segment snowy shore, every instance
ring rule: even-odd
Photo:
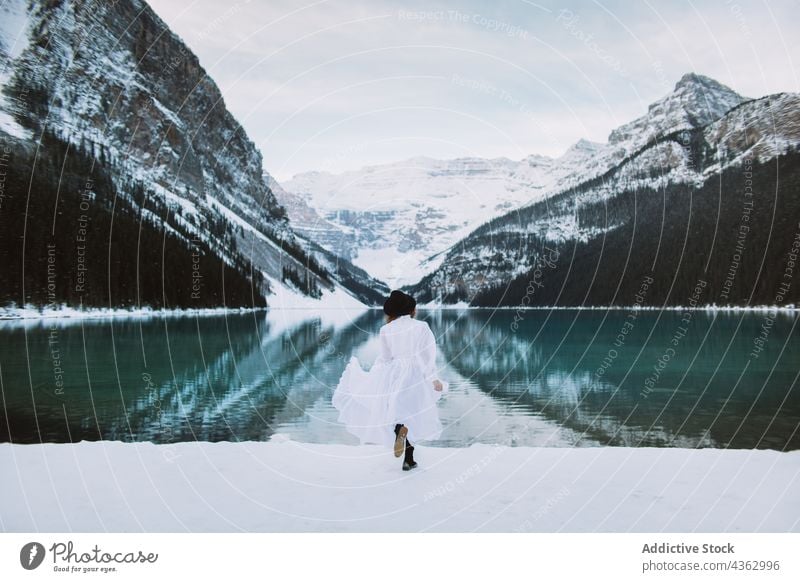
[[[800,307],[793,304],[777,306],[759,305],[753,306],[704,305],[694,306],[647,306],[639,305],[579,306],[527,306],[519,305],[488,307],[475,307],[463,302],[451,304],[428,303],[419,305],[418,309],[433,310],[488,310],[511,311],[629,311],[633,310],[654,312],[661,311],[671,311],[682,312],[687,311],[710,312],[783,312],[790,313],[800,311]]]
[[[152,444],[148,443],[84,442],[76,444],[0,445],[0,528],[5,531],[220,532],[374,531],[629,532],[800,532],[800,452],[702,449],[606,448],[514,448],[478,445],[467,448],[417,447],[419,468],[405,474],[391,453],[377,446],[311,445],[274,437],[271,442]]]
[[[345,295],[340,294],[328,301],[301,300],[278,303],[272,307],[250,308],[233,308],[175,309],[163,310],[147,308],[129,309],[92,308],[83,310],[66,307],[54,309],[47,308],[41,309],[31,306],[23,308],[0,308],[0,321],[62,319],[142,318],[157,317],[183,317],[187,316],[200,317],[275,310],[281,311],[326,310],[359,310],[380,309],[376,307],[369,307],[348,296],[345,301],[340,299]],[[551,307],[471,307],[465,304],[424,304],[419,306],[419,310],[442,310],[557,311],[629,311],[635,309],[643,311],[653,311],[749,312],[762,313],[776,312],[790,314],[800,311],[800,307],[792,305],[778,306],[762,306],[742,307],[738,306],[660,307],[641,306]]]
[[[174,317],[203,317],[258,312],[291,310],[364,310],[369,308],[347,293],[338,289],[331,292],[326,290],[319,299],[304,297],[290,291],[277,282],[272,281],[272,287],[275,291],[269,298],[269,307],[231,307],[156,309],[147,306],[132,308],[113,308],[91,307],[81,309],[65,305],[47,306],[27,305],[23,307],[0,307],[0,321],[20,320],[71,319],[80,320],[84,319]]]
[[[7,320],[36,319],[89,319],[122,318],[177,317],[193,316],[197,317],[218,316],[239,313],[266,311],[266,307],[246,308],[229,308],[223,307],[191,309],[153,309],[148,307],[125,309],[127,308],[92,308],[80,309],[64,306],[53,308],[49,307],[39,308],[32,306],[27,306],[23,308],[0,308],[0,321]]]

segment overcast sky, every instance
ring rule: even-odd
[[[604,142],[612,128],[643,114],[648,104],[669,92],[684,73],[692,71],[713,77],[744,95],[754,97],[781,91],[799,91],[800,37],[797,33],[797,3],[792,1],[636,2],[423,1],[339,0],[308,2],[276,0],[149,0],[154,9],[190,47],[219,86],[229,108],[263,152],[265,169],[281,180],[307,170],[341,171],[418,156],[449,158],[468,156],[522,158],[533,153],[557,156],[580,138]]]

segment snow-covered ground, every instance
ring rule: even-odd
[[[321,298],[316,298],[305,296],[288,288],[277,280],[265,275],[271,284],[272,293],[268,297],[269,306],[265,308],[261,307],[249,308],[229,308],[225,307],[190,309],[154,309],[149,307],[131,308],[90,308],[78,309],[64,305],[40,307],[29,305],[22,307],[0,307],[0,320],[41,319],[86,319],[103,318],[187,316],[216,316],[250,311],[279,310],[364,310],[368,307],[338,286],[333,291],[323,290]]]
[[[421,304],[417,307],[427,309],[452,309],[461,310],[465,309],[478,310],[505,310],[558,311],[562,310],[569,311],[628,311],[632,310],[651,311],[681,311],[736,312],[783,312],[790,313],[800,310],[800,307],[793,304],[779,305],[759,305],[753,306],[719,305],[683,306],[647,306],[637,305],[621,306],[617,305],[605,306],[522,306],[472,307],[464,301],[453,304],[443,304],[436,302]]]
[[[28,305],[24,307],[0,307],[0,320],[43,319],[87,319],[110,318],[123,318],[127,317],[140,318],[177,316],[216,316],[235,313],[254,311],[262,311],[267,308],[229,308],[223,307],[191,309],[153,309],[149,307],[133,308],[92,308],[78,309],[64,305],[54,307],[44,307],[40,308],[32,305]]]
[[[417,447],[419,468],[405,474],[389,451],[376,446],[312,445],[274,437],[271,442],[154,444],[110,442],[31,445],[0,444],[0,527],[5,531],[333,531],[492,531],[651,532],[655,531],[752,532],[800,532],[800,452],[702,449],[604,448],[514,448],[478,445],[467,448]]]
[[[348,309],[366,309],[366,305],[340,287],[336,287],[332,292],[323,288],[321,298],[307,297],[300,292],[290,288],[285,284],[265,273],[264,275],[270,284],[271,293],[267,298],[270,308],[279,309]]]

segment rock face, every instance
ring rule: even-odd
[[[477,305],[561,304],[566,305],[632,304],[638,281],[620,282],[629,273],[624,267],[636,265],[635,276],[645,276],[670,254],[678,260],[658,269],[660,292],[650,295],[648,303],[682,305],[692,296],[691,287],[703,277],[714,281],[704,303],[747,305],[795,301],[797,293],[776,294],[777,274],[760,272],[761,258],[772,255],[776,265],[784,261],[800,219],[800,207],[796,197],[800,136],[800,94],[778,94],[748,101],[706,76],[684,75],[671,94],[651,106],[647,115],[611,132],[608,144],[588,147],[578,144],[566,155],[577,155],[581,161],[571,173],[563,174],[547,198],[486,222],[448,250],[438,268],[410,289],[424,300],[444,303],[465,301]],[[701,248],[715,256],[702,263],[698,257]],[[771,211],[785,226],[777,230]],[[542,291],[545,279],[550,281],[549,292]],[[742,257],[745,247],[749,255],[746,262]],[[625,288],[627,296],[613,291]]]
[[[340,287],[336,272],[328,272],[291,228],[285,211],[263,178],[262,155],[226,108],[221,93],[190,50],[142,0],[120,0],[116,2],[30,2],[12,0],[3,6],[5,20],[0,41],[0,62],[3,99],[0,103],[0,130],[13,147],[24,148],[44,133],[97,159],[97,165],[110,176],[123,203],[141,212],[144,221],[181,241],[201,241],[207,251],[240,272],[241,277],[259,279],[260,293],[268,294],[277,287],[287,287],[290,293],[319,297]],[[133,195],[133,183],[143,186],[145,198],[158,206],[146,210]],[[381,285],[368,279],[366,285]]]
[[[700,128],[720,118],[731,109],[749,99],[742,97],[733,90],[710,78],[692,72],[683,76],[676,85],[672,93],[650,105],[647,114],[612,131],[608,140],[610,145],[629,144],[627,149],[633,151],[659,137],[678,130],[688,130]]]
[[[254,223],[273,223],[284,214],[261,178],[262,156],[227,109],[215,83],[206,74],[195,56],[142,1],[129,0],[112,3],[98,2],[66,2],[32,3],[28,24],[28,46],[11,64],[10,87],[20,93],[26,89],[46,105],[48,117],[43,120],[30,111],[31,122],[42,124],[69,140],[85,140],[104,147],[109,160],[165,189],[184,195],[183,186],[190,191],[189,203],[202,205],[208,195]]]
[[[294,231],[305,238],[316,242],[325,248],[329,248],[335,254],[348,260],[353,259],[355,251],[356,233],[346,231],[342,226],[329,221],[321,216],[315,209],[310,206],[302,196],[288,192],[270,175],[265,172],[264,179],[279,202],[283,206],[290,217]]]

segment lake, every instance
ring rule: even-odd
[[[441,374],[452,386],[439,405],[445,431],[435,446],[466,446],[475,443],[557,447],[596,446],[752,448],[783,450],[798,449],[800,347],[796,312],[705,312],[598,310],[444,310],[419,312],[438,336]],[[0,321],[0,377],[4,414],[0,421],[0,441],[17,443],[66,442],[103,439],[152,442],[266,440],[280,434],[301,442],[357,444],[338,422],[330,401],[339,376],[352,354],[370,366],[378,352],[376,334],[384,319],[378,310],[272,311],[222,316]]]

